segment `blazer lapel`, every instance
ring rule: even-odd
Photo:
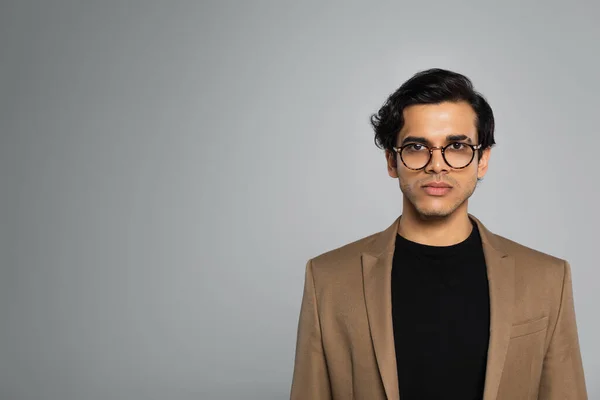
[[[496,400],[510,339],[514,301],[514,258],[502,251],[494,235],[475,217],[469,215],[478,225],[480,232],[487,268],[490,297],[490,333],[483,400]]]
[[[362,253],[362,267],[366,308],[373,346],[379,370],[385,390],[388,399],[399,399],[399,394],[392,318],[391,295],[391,273],[396,234],[400,217],[391,226],[376,236],[371,249]]]

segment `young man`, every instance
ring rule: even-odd
[[[465,76],[447,70],[433,69],[416,74],[393,93],[372,120],[376,144],[385,150],[388,174],[398,180],[403,197],[403,213],[387,229],[313,258],[307,262],[304,291],[299,320],[294,371],[291,393],[291,399],[424,400],[432,399],[483,400],[582,400],[587,399],[574,310],[570,266],[566,261],[526,247],[490,232],[481,222],[467,211],[468,201],[478,182],[486,173],[494,140],[494,117],[490,107]]]

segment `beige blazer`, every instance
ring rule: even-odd
[[[392,321],[391,298],[391,268],[399,217],[385,230],[308,260],[298,328],[291,399],[314,400],[324,399],[359,400],[399,399],[399,393]],[[489,282],[491,323],[485,386],[483,400],[583,400],[587,398],[574,309],[570,268],[568,262],[526,247],[489,232],[476,217],[469,215],[478,224],[486,261]]]

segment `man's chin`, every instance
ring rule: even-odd
[[[418,215],[423,219],[440,219],[445,218],[451,215],[456,209],[449,206],[445,204],[444,205],[440,204],[423,204],[419,205],[416,205],[415,209],[416,209]]]
[[[455,198],[451,198],[446,196],[442,197],[438,197],[426,196],[422,197],[418,196],[406,196],[405,193],[404,200],[408,202],[404,205],[411,207],[416,216],[424,220],[430,220],[443,219],[449,217],[460,207],[463,202],[458,202]]]
[[[452,212],[447,210],[429,209],[421,210],[417,209],[417,213],[420,218],[426,220],[433,220],[446,218],[452,214]]]

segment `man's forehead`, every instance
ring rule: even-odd
[[[437,131],[445,129],[456,130],[466,130],[475,127],[477,116],[473,109],[468,103],[462,102],[445,102],[437,104],[419,104],[406,107],[403,111],[404,127],[409,130],[433,130]]]

